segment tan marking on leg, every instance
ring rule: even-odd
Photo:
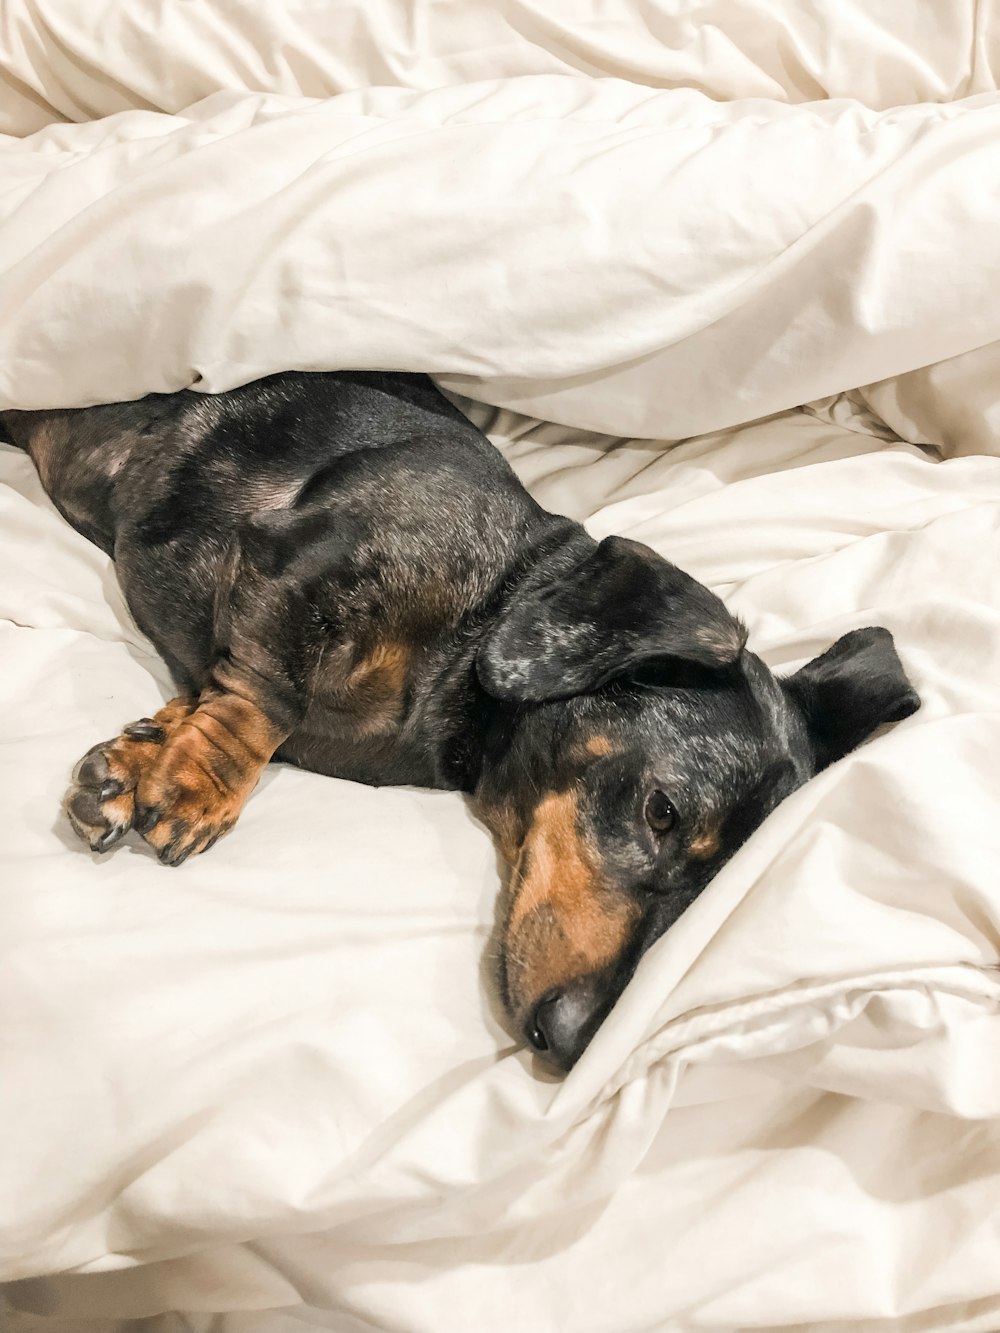
[[[155,764],[141,776],[136,792],[137,828],[165,863],[176,865],[191,855],[205,850],[233,826],[265,767],[286,736],[251,698],[210,689],[202,695],[197,707],[182,720],[165,743]]]
[[[176,698],[153,717],[130,725],[120,737],[91,749],[79,765],[65,807],[76,832],[96,850],[107,850],[134,826],[167,864],[178,864],[190,855],[205,850],[234,823],[269,760],[285,736],[251,699],[215,689],[204,692],[200,699]]]
[[[474,801],[472,809],[475,815],[487,828],[490,832],[497,850],[502,858],[512,868],[517,860],[523,839],[523,832],[520,819],[512,806],[500,806],[493,809]]]
[[[135,791],[143,773],[158,761],[165,742],[182,720],[196,708],[197,699],[181,696],[169,702],[152,717],[130,724],[118,737],[92,747],[76,766],[73,782],[65,799],[66,812],[76,833],[95,850],[109,850],[135,823]],[[109,793],[101,800],[102,791]]]
[[[402,715],[404,694],[411,660],[410,648],[397,642],[378,643],[353,668],[336,692],[340,706],[348,709],[360,736],[372,736],[394,730]]]

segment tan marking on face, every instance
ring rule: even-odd
[[[500,806],[491,808],[477,802],[473,807],[475,815],[489,830],[499,854],[508,865],[513,867],[518,859],[523,839],[521,821],[516,812],[511,806]]]
[[[566,792],[547,795],[537,806],[519,858],[514,897],[504,936],[508,986],[515,1009],[536,1001],[546,990],[602,969],[622,953],[639,906],[606,891],[601,879],[598,854],[579,830],[576,793]]]
[[[707,860],[717,855],[720,849],[720,833],[718,829],[711,829],[700,832],[689,845],[688,852],[694,858],[700,860]]]

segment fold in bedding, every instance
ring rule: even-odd
[[[729,426],[978,350],[988,371],[1000,330],[1000,302],[984,274],[1000,272],[995,200],[1000,187],[1000,95],[985,94],[954,104],[871,112],[854,103],[714,102],[694,91],[655,91],[623,82],[554,75],[512,78],[421,93],[383,87],[322,100],[221,92],[175,116],[140,110],[0,141],[0,405],[26,408],[120,399],[193,385],[212,393],[281,369],[383,365],[431,372],[453,391],[545,419],[608,433],[676,439]]]
[[[273,765],[231,837],[174,873],[127,846],[106,860],[81,852],[58,812],[67,774],[80,753],[172,693],[164,667],[128,618],[108,560],[54,513],[24,455],[0,445],[0,1130],[0,1322],[16,1333],[291,1333],[292,1329],[586,1333],[781,1329],[828,1333],[994,1333],[1000,1325],[1000,819],[1000,458],[997,443],[1000,323],[995,5],[745,3],[366,5],[13,0],[0,23],[0,407],[71,406],[190,386],[212,393],[283,368],[390,366],[431,372],[491,434],[541,503],[650,544],[719,591],[751,627],[751,647],[789,672],[854,626],[887,624],[924,701],[922,710],[789,798],[648,956],[572,1075],[557,1083],[509,1041],[490,998],[495,861],[489,840],[457,795],[364,788]]]
[[[847,97],[879,110],[914,102],[949,102],[996,88],[1000,59],[996,0],[952,0],[946,5],[900,5],[897,0],[840,0],[836,5],[773,0],[467,0],[458,5],[432,0],[299,0],[293,5],[262,5],[253,0],[186,0],[182,5],[123,0],[6,0],[0,20],[0,76],[6,93],[0,106],[0,133],[27,134],[54,120],[86,121],[133,109],[178,112],[218,90],[326,97],[377,85],[421,89],[533,74],[613,77],[656,88],[690,87],[718,101],[752,98],[794,103]]]

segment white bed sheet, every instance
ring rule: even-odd
[[[188,0],[182,5],[129,0],[7,0],[0,17],[0,133],[26,134],[57,120],[86,121],[132,109],[178,112],[220,89],[326,97],[376,85],[418,90],[537,74],[613,77],[654,88],[693,88],[718,101],[751,98],[797,103],[847,97],[879,110],[914,103],[951,102],[997,88],[1000,60],[997,0],[952,0],[946,5],[901,5],[895,0],[811,0],[506,0],[462,0],[461,6],[436,0],[297,0],[294,5],[262,5],[253,0]]]
[[[2,453],[3,744],[0,750],[0,804],[6,813],[0,1073],[6,1151],[0,1161],[0,1239],[10,1302],[39,1317],[10,1327],[84,1333],[165,1311],[231,1313],[212,1333],[281,1333],[295,1326],[421,1330],[739,1328],[994,1329],[1000,1319],[1000,1127],[996,757],[1000,740],[999,459],[934,459],[797,413],[673,448],[576,434],[473,408],[545,503],[584,516],[593,532],[622,531],[651,542],[722,591],[750,622],[753,642],[774,665],[791,667],[853,624],[888,623],[926,702],[919,714],[824,775],[785,804],[646,960],[606,1028],[565,1083],[553,1081],[507,1038],[491,1009],[487,947],[496,874],[490,843],[456,796],[362,788],[279,767],[271,771],[232,837],[173,873],[130,847],[100,860],[74,846],[57,813],[65,773],[81,750],[170,692],[162,669],[125,615],[107,562],[48,507],[23,455]]]

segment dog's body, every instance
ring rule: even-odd
[[[183,692],[199,696],[222,669],[228,691],[242,677],[282,734],[278,756],[320,772],[379,785],[404,784],[473,790],[482,758],[475,744],[486,699],[470,671],[478,627],[493,613],[507,583],[529,573],[534,551],[566,539],[574,526],[537,507],[484,436],[419,376],[288,374],[215,397],[190,392],[31,419],[30,448],[46,488],[67,520],[112,556],[131,613],[165,659]],[[17,435],[18,420],[8,413],[6,427]]]
[[[535,1046],[564,1068],[575,1060],[621,990],[641,953],[670,924],[778,801],[885,721],[904,716],[918,706],[884,630],[857,631],[788,681],[780,683],[745,646],[745,632],[713,594],[646,548],[616,537],[597,544],[578,524],[538,507],[488,440],[422,377],[375,373],[290,373],[214,397],[185,392],[89,409],[1,415],[7,434],[30,452],[48,492],[70,523],[114,557],[129,609],[170,666],[184,695],[84,757],[68,801],[69,817],[94,850],[106,850],[135,827],[169,864],[205,849],[231,826],[271,757],[361,782],[453,788],[469,793],[515,875],[503,932],[501,984],[509,1010]]]

